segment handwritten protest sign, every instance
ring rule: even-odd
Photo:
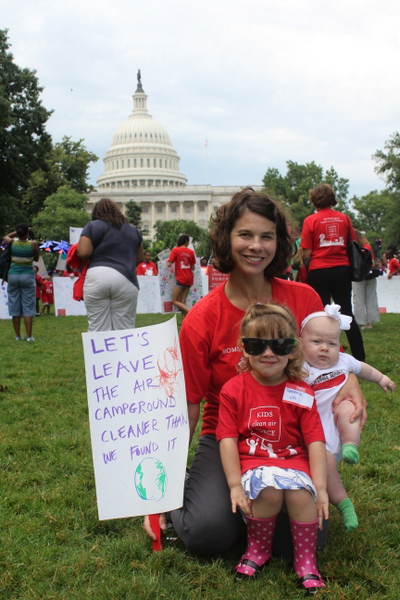
[[[176,321],[175,317],[164,323],[130,330],[82,333],[83,339],[92,447],[95,475],[98,510],[100,520],[142,515],[169,511],[182,506],[189,433],[184,380]]]
[[[7,283],[7,282],[2,283],[0,279],[0,319],[11,319],[11,316],[9,316],[8,307]]]
[[[81,234],[83,230],[83,228],[70,227],[69,230],[69,242],[71,245],[79,242],[79,239]]]

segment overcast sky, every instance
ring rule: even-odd
[[[92,185],[103,171],[103,159],[110,145],[113,133],[132,113],[137,70],[141,69],[143,87],[148,96],[148,112],[167,130],[181,159],[179,170],[187,176],[189,184],[205,184],[207,175],[210,185],[239,185],[260,184],[268,167],[277,167],[284,175],[288,159],[302,164],[313,161],[327,169],[333,166],[340,176],[350,180],[350,193],[359,196],[384,187],[384,182],[374,172],[375,163],[371,157],[400,126],[400,2],[394,0],[113,0],[11,0],[2,9],[1,29],[7,28],[14,60],[19,66],[34,69],[44,90],[42,100],[45,107],[54,111],[46,126],[56,143],[66,134],[76,140],[83,139],[87,149],[98,155],[100,160],[89,170]],[[206,165],[206,138],[208,142],[208,171]]]

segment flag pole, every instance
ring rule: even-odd
[[[205,142],[206,154],[206,184],[207,186],[209,182],[208,179],[208,142],[207,138]]]

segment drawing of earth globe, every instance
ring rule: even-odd
[[[167,476],[165,468],[161,461],[152,457],[148,457],[141,461],[135,472],[134,479],[136,490],[140,497],[145,500],[160,500],[165,496],[167,485]]]

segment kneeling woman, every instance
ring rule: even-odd
[[[256,302],[281,304],[290,308],[295,317],[298,329],[303,319],[312,312],[324,309],[318,294],[308,285],[280,279],[279,275],[285,271],[293,251],[293,242],[289,234],[284,211],[278,202],[262,193],[247,188],[235,195],[230,202],[217,209],[210,234],[213,248],[213,262],[218,270],[229,275],[228,281],[214,289],[194,305],[183,322],[180,334],[190,425],[192,436],[200,416],[201,403],[205,400],[200,438],[185,489],[184,506],[171,512],[171,519],[178,535],[189,550],[201,554],[214,554],[225,551],[238,541],[243,531],[243,521],[240,514],[232,512],[228,485],[222,467],[215,432],[218,420],[220,391],[223,385],[237,373],[236,366],[242,356],[236,342],[239,337],[239,323],[248,307]],[[341,392],[342,399],[348,393],[357,405],[354,418],[363,412],[363,401],[357,378],[353,375]],[[156,539],[147,517],[145,523],[146,532]],[[161,528],[166,529],[165,515],[160,520]],[[286,542],[285,534],[278,537]]]

